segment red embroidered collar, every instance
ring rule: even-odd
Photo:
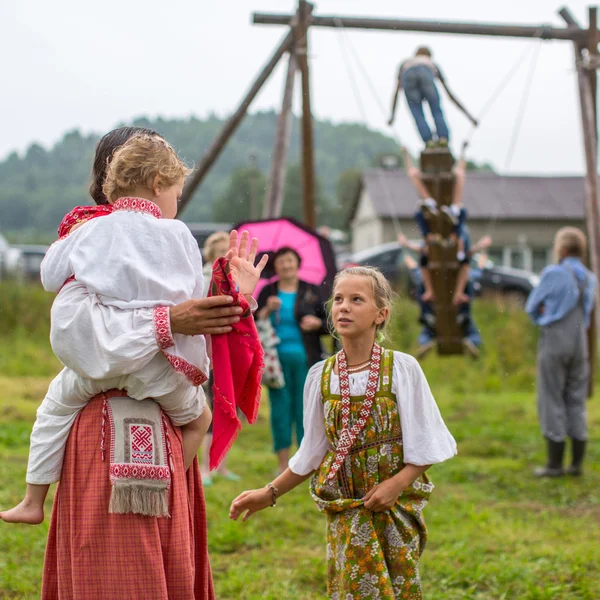
[[[113,212],[122,211],[129,211],[146,213],[151,215],[158,219],[162,218],[162,212],[158,205],[146,199],[134,197],[122,197],[113,203]]]

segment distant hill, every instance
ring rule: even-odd
[[[64,214],[75,205],[89,203],[87,189],[95,145],[100,135],[85,136],[76,130],[67,133],[53,148],[46,150],[38,144],[32,144],[22,157],[15,152],[0,164],[0,226],[3,231],[17,232],[26,230],[50,234],[54,232]],[[226,197],[232,174],[235,170],[248,169],[252,157],[256,157],[252,164],[266,176],[269,170],[276,122],[276,112],[253,113],[245,119],[182,216],[185,221],[204,221],[213,219],[213,204],[219,198]],[[397,146],[393,140],[360,124],[333,124],[327,121],[314,120],[315,156],[320,201],[332,206],[336,204],[336,187],[341,174],[350,169],[372,166],[381,155],[397,152]],[[223,124],[223,120],[213,117],[202,120],[193,117],[188,119],[136,119],[133,124],[154,129],[166,137],[189,162],[196,162]],[[298,170],[300,144],[298,120],[294,121],[289,157],[290,169]],[[290,176],[290,185],[298,185],[299,177]],[[296,198],[300,195],[296,193],[289,196]],[[264,175],[261,179],[263,188],[265,179]],[[257,192],[264,196],[264,189]]]

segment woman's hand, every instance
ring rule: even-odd
[[[282,302],[281,299],[276,296],[269,296],[266,301],[266,305],[265,305],[268,310],[269,314],[277,311],[280,310]]]
[[[225,334],[231,332],[233,324],[239,322],[242,311],[241,307],[231,305],[233,297],[220,295],[201,299],[192,299],[169,308],[171,332],[187,335],[210,335]]]
[[[238,233],[234,229],[230,234],[230,243],[229,250],[225,258],[229,260],[233,278],[237,285],[240,293],[252,295],[260,278],[262,272],[268,261],[268,255],[264,255],[259,263],[255,267],[254,262],[256,258],[258,246],[258,242],[257,238],[253,238],[248,248],[249,234],[246,230],[241,235],[240,243],[238,248]]]
[[[247,521],[251,515],[272,505],[273,495],[271,488],[263,488],[243,492],[231,504],[229,517],[236,521],[242,513],[246,512],[242,519],[243,522]]]
[[[407,487],[402,479],[395,476],[373,487],[363,498],[364,507],[375,512],[383,512],[393,507],[403,490]]]
[[[302,331],[308,332],[316,331],[322,328],[323,323],[321,319],[313,315],[305,315],[301,320],[299,325]]]

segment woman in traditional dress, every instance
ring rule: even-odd
[[[289,460],[293,429],[295,430],[297,445],[301,444],[304,433],[303,426],[303,392],[305,379],[309,368],[323,358],[323,350],[320,339],[321,335],[327,332],[324,302],[317,287],[300,279],[298,273],[301,263],[300,255],[293,248],[285,246],[276,251],[272,258],[273,268],[278,280],[264,287],[258,298],[257,318],[262,319],[270,319],[280,341],[277,350],[285,384],[281,389],[269,388],[269,394],[271,413],[271,427],[275,454],[277,454],[280,474],[286,469]]]
[[[214,595],[208,552],[205,505],[197,459],[185,472],[181,432],[166,419],[162,443],[169,443],[172,468],[168,502],[170,518],[149,517],[136,514],[109,514],[108,509],[112,486],[109,476],[110,460],[103,460],[102,449],[105,445],[102,426],[106,399],[101,395],[91,400],[75,421],[66,448],[61,479],[54,502],[43,573],[42,598],[46,600],[113,600],[213,599]],[[189,300],[167,308],[166,319],[156,319],[165,312],[147,308],[124,310],[104,306],[73,282],[60,293],[72,295],[71,309],[53,313],[53,346],[74,365],[87,370],[93,365],[100,374],[119,362],[133,367],[160,352],[165,335],[176,334],[193,335],[229,333],[238,321],[241,309],[230,305],[231,299],[224,296]],[[108,164],[115,150],[133,136],[142,133],[157,135],[153,132],[136,128],[120,128],[106,135],[98,144],[93,172],[92,197],[99,206],[107,202],[101,191]]]
[[[315,365],[308,374],[305,389],[305,437],[299,450],[290,461],[288,469],[265,488],[244,492],[232,502],[230,517],[236,519],[245,512],[244,521],[256,512],[274,504],[277,499],[312,476],[310,491],[318,506],[327,515],[328,592],[333,600],[392,598],[418,600],[422,598],[418,562],[428,537],[422,512],[434,487],[425,473],[430,465],[449,459],[456,454],[456,444],[443,421],[424,375],[417,361],[409,355],[382,349],[376,342],[390,318],[392,291],[382,274],[374,268],[356,267],[340,272],[333,286],[332,321],[343,348],[337,355]]]

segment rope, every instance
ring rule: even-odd
[[[519,70],[521,66],[536,47],[539,54],[540,45],[528,45],[521,53],[488,99],[484,104],[477,117],[478,124],[482,122],[481,121]],[[466,149],[470,143],[473,136],[478,125],[473,125],[462,146],[461,156],[463,156]],[[543,40],[542,36],[545,30],[545,26],[541,26],[534,35],[533,39]]]
[[[513,158],[532,86],[533,77],[541,48],[541,44],[546,26],[541,26],[534,35],[533,40],[540,40],[538,44],[530,45],[522,52],[483,106],[477,118],[478,124],[491,108],[518,71],[528,56],[532,56],[523,95],[520,102],[504,164],[504,171],[508,170]],[[365,123],[367,122],[366,113],[354,75],[351,65],[346,54],[346,47],[343,41],[344,36],[348,37],[345,27],[339,18],[335,18],[334,22],[341,33],[339,37],[342,54],[351,82],[356,101]],[[348,47],[365,80],[370,91],[385,120],[386,110],[368,73],[353,46],[348,39]],[[378,170],[381,184],[385,191],[386,201],[392,215],[392,220],[396,234],[401,233],[400,225],[393,212],[393,202],[389,196],[388,186]],[[499,203],[494,203],[494,211],[488,227],[489,236],[495,230],[498,214]],[[466,150],[470,143],[477,126],[473,125],[470,132],[462,145],[460,159],[464,159]],[[390,125],[392,136],[401,150],[405,150],[393,125]],[[506,179],[502,179],[502,190],[506,184]]]
[[[347,74],[350,80],[353,94],[363,122],[367,124],[367,114],[353,68],[352,63],[350,62],[345,41],[341,35],[338,38],[342,56]],[[396,238],[403,233],[399,220],[395,213],[393,200],[389,190],[389,187],[379,168],[376,169],[380,185],[384,192],[384,196],[391,218]],[[339,18],[335,18],[335,22],[338,27],[343,27]],[[401,150],[404,149],[396,137],[395,140]]]
[[[506,176],[511,164],[516,148],[531,91],[534,76],[541,48],[542,41],[540,41],[533,50],[527,74],[527,79],[519,105],[511,134],[509,145],[505,158],[503,169],[505,175],[502,180],[501,187],[501,197],[504,197],[505,188],[507,183]],[[500,203],[495,201],[492,217],[488,226],[487,235],[493,237],[498,217]]]
[[[341,19],[335,17],[334,21],[336,25],[340,30],[340,37],[345,37],[348,43],[348,48],[362,75],[372,96],[380,111],[385,122],[388,123],[386,118],[387,112],[375,87],[372,80],[349,39],[349,37]],[[394,125],[389,125],[394,140],[402,151],[404,147],[401,142],[397,131]]]

